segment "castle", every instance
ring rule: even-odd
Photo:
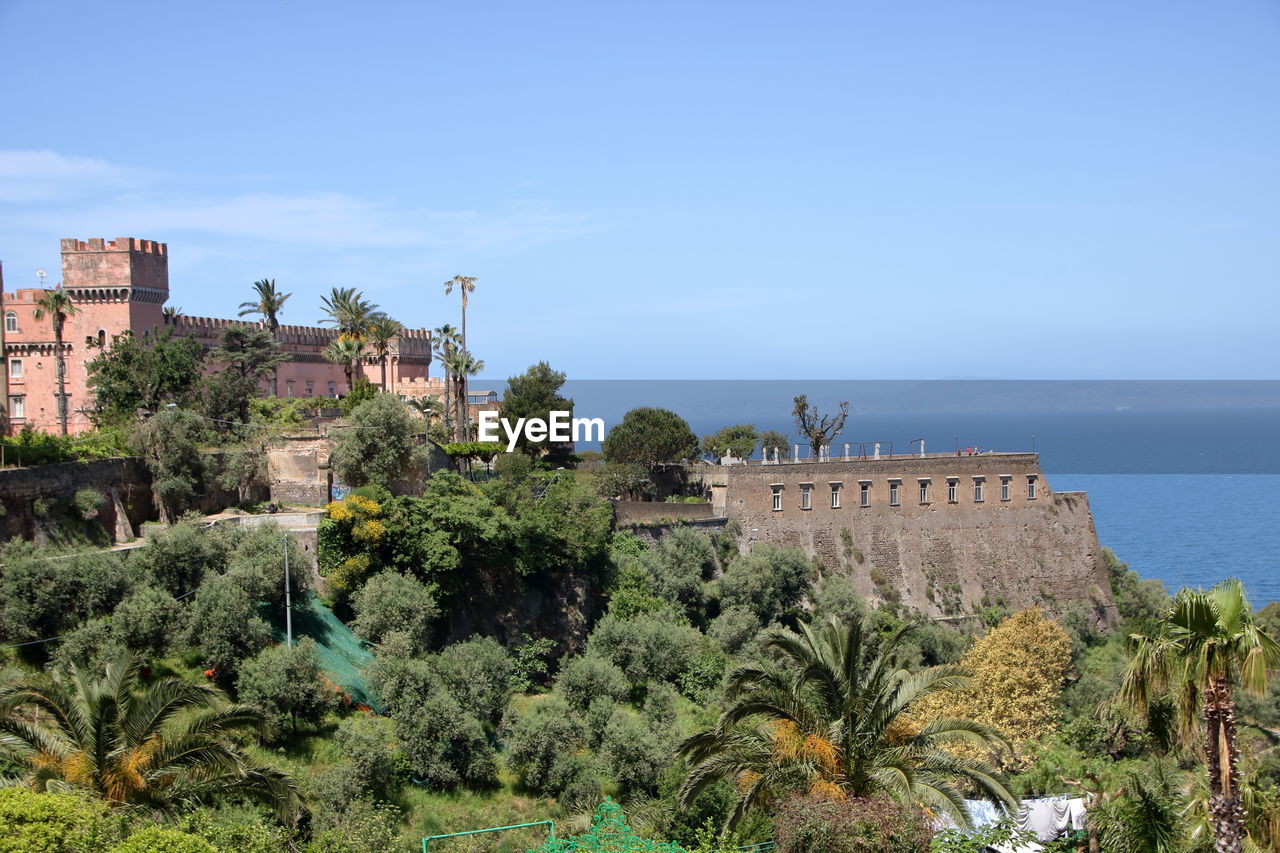
[[[125,237],[110,241],[65,239],[61,240],[62,287],[78,308],[66,320],[63,335],[69,432],[91,430],[92,395],[88,383],[88,363],[105,347],[125,332],[140,336],[154,329],[172,328],[177,336],[191,336],[208,348],[216,347],[219,333],[228,326],[265,327],[259,322],[166,314],[164,307],[170,296],[167,244]],[[58,432],[57,370],[51,317],[35,320],[36,303],[47,290],[33,287],[6,294],[0,277],[0,312],[3,316],[0,344],[4,356],[0,371],[0,421],[12,433],[28,427],[47,432]],[[281,324],[276,335],[289,360],[279,366],[279,395],[298,397],[337,397],[349,391],[342,366],[327,361],[321,353],[337,336],[335,329]],[[387,367],[387,390],[409,400],[443,394],[443,381],[429,376],[433,345],[428,328],[405,329],[390,344]],[[381,366],[371,358],[359,365],[359,375],[380,385]]]
[[[886,457],[823,456],[819,459],[707,466],[703,475],[711,494],[710,516],[737,520],[743,548],[759,542],[798,547],[821,562],[825,570],[846,574],[864,598],[902,602],[935,619],[962,618],[982,607],[1001,606],[1017,609],[1038,604],[1058,616],[1083,605],[1087,618],[1100,625],[1114,625],[1117,619],[1109,579],[1086,493],[1052,491],[1034,453],[982,453],[972,454],[891,455]]]

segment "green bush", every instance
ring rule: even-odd
[[[749,609],[763,625],[768,625],[794,607],[808,589],[812,565],[801,550],[794,548],[784,548],[769,544],[759,544],[733,562],[731,567],[720,580],[721,603],[725,607],[739,607]]]
[[[172,829],[150,826],[131,835],[126,839],[107,849],[107,853],[217,853],[216,849],[201,837]]]
[[[279,732],[287,722],[295,734],[299,720],[316,724],[333,704],[334,695],[322,687],[318,670],[315,641],[308,637],[296,642],[292,648],[282,645],[267,648],[241,664],[237,681],[237,690],[242,701],[257,705],[269,714],[273,731]]]
[[[0,853],[74,853],[101,848],[118,840],[123,835],[120,821],[113,819],[105,805],[82,796],[68,793],[39,793],[21,788],[0,788]]]
[[[356,617],[351,626],[356,634],[377,644],[394,631],[404,632],[411,640],[415,651],[425,650],[428,644],[432,624],[440,612],[431,587],[407,575],[388,570],[374,575],[352,596],[351,604]]]
[[[592,701],[601,697],[622,701],[627,697],[630,687],[626,674],[602,656],[589,654],[570,658],[562,664],[555,687],[571,706],[580,710],[587,708]]]
[[[793,796],[781,802],[775,814],[774,832],[778,853],[918,853],[929,849],[932,834],[927,817],[917,808],[898,804],[887,797],[835,799],[815,796]]]

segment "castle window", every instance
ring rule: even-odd
[[[889,480],[889,506],[900,506],[900,493],[901,481],[897,480]]]
[[[9,399],[9,409],[10,417],[16,419],[25,418],[25,396],[11,396]]]
[[[974,502],[983,502],[984,500],[985,477],[981,476],[974,476]]]
[[[918,478],[919,490],[919,504],[926,504],[930,503],[930,499],[929,490],[931,482],[931,479],[925,478]]]
[[[1036,498],[1037,475],[1028,475],[1027,480],[1027,496],[1028,500],[1035,500]]]
[[[772,495],[772,510],[776,512],[783,510],[782,495],[783,485],[771,485]]]
[[[841,499],[842,483],[834,482],[830,483],[831,489],[831,509],[841,509]]]
[[[948,502],[953,504],[958,502],[958,478],[948,478],[947,483],[947,498]]]
[[[5,314],[5,332],[18,332],[17,316],[16,312],[10,311]]]
[[[106,333],[104,329],[100,329],[97,334],[97,342],[99,348],[105,348],[106,344]]]
[[[803,510],[810,510],[812,506],[811,491],[812,493],[812,484],[800,484],[800,490],[801,494],[800,499],[800,508]]]
[[[1001,501],[1009,501],[1011,496],[1010,494],[1011,488],[1010,482],[1012,477],[1008,476],[1001,476],[1000,495]]]
[[[860,506],[865,508],[871,506],[871,496],[870,492],[871,486],[871,482],[860,482]]]
[[[14,358],[9,361],[9,373],[11,378],[21,378],[23,375],[23,363],[21,359]]]
[[[314,380],[306,380],[306,397],[314,397]]]
[[[331,398],[336,397],[336,387],[335,382],[329,381],[327,384],[327,396]]]

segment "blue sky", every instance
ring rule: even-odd
[[[501,377],[543,358],[577,378],[1277,378],[1280,251],[1280,5],[1270,2],[875,3],[387,2],[59,3],[0,0],[0,51],[6,71],[0,98],[0,251],[7,289],[35,284],[35,268],[57,269],[58,238],[130,235],[170,244],[172,302],[192,314],[229,316],[256,278],[271,277],[294,294],[285,321],[315,323],[319,295],[333,285],[355,285],[409,326],[457,323],[456,298],[446,299],[439,284],[459,272],[480,277],[468,319],[471,347]]]

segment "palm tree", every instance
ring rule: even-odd
[[[368,329],[369,343],[379,362],[381,370],[381,386],[384,393],[389,391],[387,384],[387,362],[390,342],[400,334],[404,327],[400,322],[383,313],[375,314],[369,324]]]
[[[286,774],[262,765],[243,752],[233,738],[240,733],[260,729],[267,720],[261,709],[251,706],[230,704],[221,690],[209,685],[193,684],[177,678],[160,678],[146,685],[140,680],[138,659],[127,654],[114,660],[100,674],[74,669],[66,676],[36,676],[0,689],[0,754],[25,770],[25,783],[39,790],[83,790],[116,804],[141,806],[166,814],[187,803],[221,794],[242,795],[271,805],[283,822],[293,822],[304,810],[295,784]]]
[[[65,379],[66,371],[63,335],[66,319],[78,312],[69,294],[59,286],[53,290],[45,291],[36,302],[33,316],[35,320],[40,321],[47,315],[51,318],[55,347],[57,394],[57,409],[61,432],[65,436],[68,432],[68,409],[65,388]]]
[[[453,408],[452,401],[452,383],[448,365],[449,359],[460,347],[460,338],[457,329],[449,324],[445,324],[432,331],[432,343],[433,351],[439,361],[444,371],[445,389],[444,422],[447,431],[452,435]]]
[[[451,294],[455,286],[459,289],[461,298],[461,326],[460,347],[463,351],[467,349],[466,334],[466,311],[468,304],[468,295],[474,291],[477,277],[458,275],[444,283],[445,295]],[[466,377],[462,376],[461,383],[464,399],[467,386]]]
[[[335,324],[341,337],[353,339],[362,342],[366,339],[370,323],[377,310],[378,306],[363,298],[363,293],[353,288],[344,288],[332,287],[330,296],[321,298],[323,310],[328,317],[320,322]]]
[[[1183,735],[1189,738],[1198,732],[1201,717],[1205,724],[1204,747],[1209,794],[1209,814],[1217,853],[1239,853],[1243,848],[1246,831],[1240,781],[1234,689],[1236,685],[1258,696],[1266,693],[1269,668],[1280,666],[1280,647],[1256,620],[1240,580],[1231,579],[1208,590],[1182,589],[1150,633],[1132,633],[1127,641],[1131,659],[1121,689],[1121,697],[1137,708],[1146,709],[1150,700],[1169,689],[1176,702]]]
[[[363,345],[359,340],[339,336],[330,343],[323,353],[324,357],[331,362],[342,365],[343,370],[346,377],[348,394],[354,387],[353,373],[355,365],[363,356]]]
[[[280,324],[278,317],[285,303],[292,294],[279,291],[273,279],[264,279],[254,282],[253,286],[257,299],[240,303],[238,316],[259,315],[272,336],[276,338]],[[272,397],[278,397],[278,370],[272,374]]]
[[[458,349],[445,358],[444,365],[454,384],[453,395],[457,409],[455,441],[470,441],[470,426],[466,392],[466,383],[467,377],[476,375],[484,369],[485,365],[484,361],[475,359],[473,355],[464,349]]]
[[[799,633],[777,627],[766,636],[765,648],[780,655],[783,663],[741,664],[729,673],[726,690],[728,705],[715,727],[688,737],[677,749],[693,766],[679,793],[679,802],[685,807],[709,784],[724,777],[734,782],[740,795],[725,825],[734,826],[749,808],[775,793],[797,789],[832,798],[863,797],[882,791],[948,812],[960,825],[969,826],[961,785],[970,787],[995,803],[1014,803],[997,768],[985,761],[959,757],[943,747],[964,739],[987,747],[1004,742],[994,730],[971,720],[937,719],[920,727],[905,719],[917,701],[936,692],[961,688],[969,682],[956,667],[936,667],[912,673],[898,666],[899,650],[914,625],[904,627],[875,650],[860,619],[844,624],[834,618],[817,627],[802,623]]]

